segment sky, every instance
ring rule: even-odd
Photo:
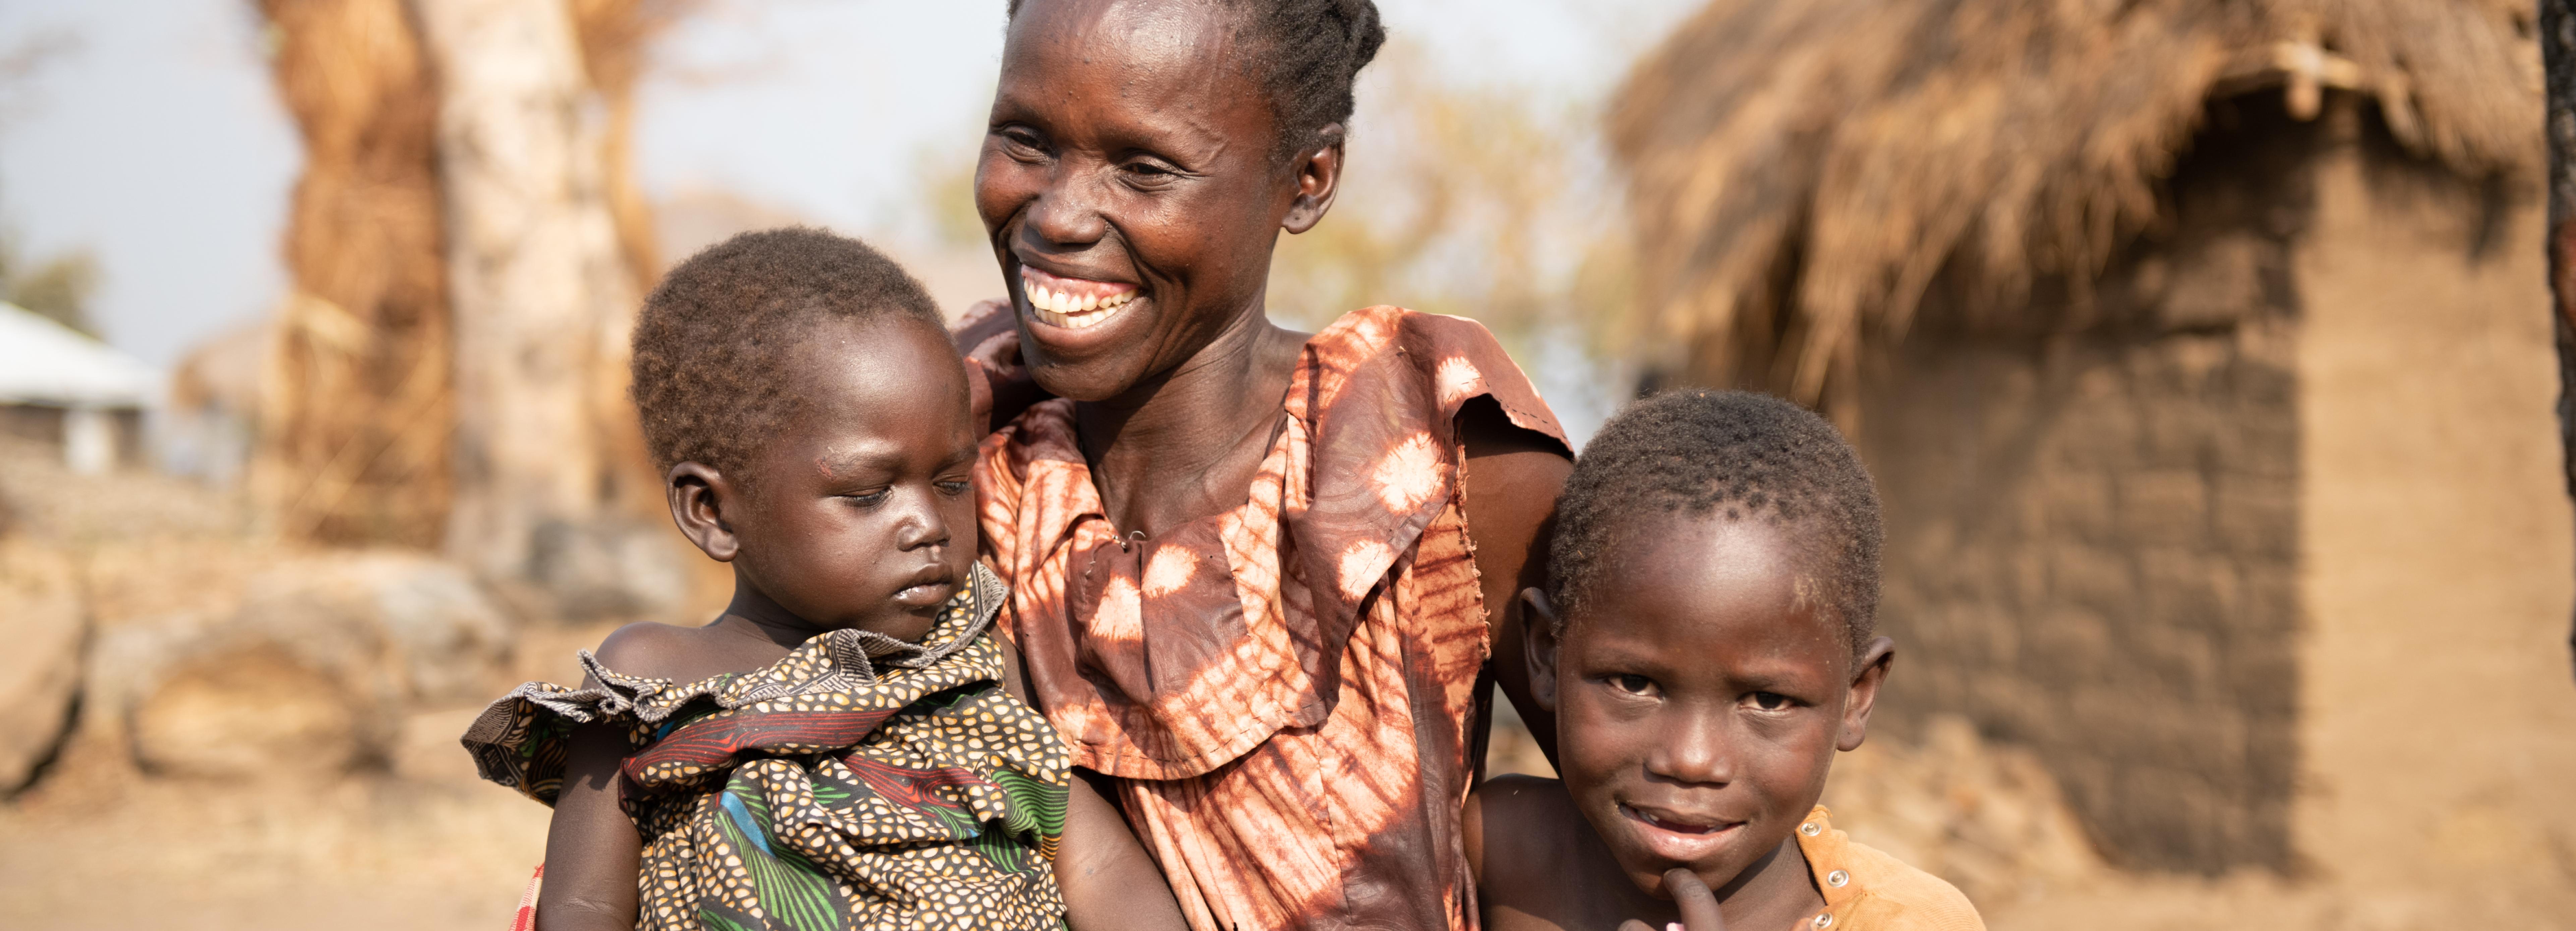
[[[164,368],[201,340],[252,321],[281,297],[287,281],[277,256],[281,227],[300,158],[294,131],[269,84],[252,0],[0,0],[0,54],[39,37],[61,37],[66,47],[30,80],[0,96],[0,225],[37,259],[70,249],[91,249],[105,271],[91,314],[113,345]],[[642,95],[636,155],[648,196],[715,187],[848,231],[902,237],[927,235],[919,186],[924,161],[972,158],[998,65],[1003,0],[719,0],[666,38]],[[1511,87],[1578,105],[1604,95],[1637,53],[1696,5],[1690,0],[1379,0],[1392,37],[1422,46],[1447,78],[1464,84]]]

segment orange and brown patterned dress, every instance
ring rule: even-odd
[[[1119,804],[1168,877],[1194,929],[1473,928],[1477,923],[1458,819],[1470,783],[1480,670],[1489,653],[1487,622],[1458,482],[1464,455],[1455,420],[1470,399],[1490,397],[1514,424],[1564,443],[1560,429],[1523,374],[1477,322],[1378,306],[1346,315],[1306,343],[1285,402],[1287,418],[1241,506],[1147,539],[1127,538],[1108,520],[1076,440],[1071,401],[1042,402],[985,441],[976,471],[986,560],[1014,589],[1002,621],[1024,655],[1033,698],[1071,748],[1073,764],[1115,777]]]

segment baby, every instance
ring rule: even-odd
[[[1005,686],[1016,661],[988,630],[1007,593],[975,560],[974,445],[964,372],[929,296],[892,261],[859,242],[804,228],[738,235],[675,268],[647,301],[635,331],[633,394],[679,530],[708,557],[732,565],[736,592],[721,617],[703,627],[629,624],[580,658],[588,674],[579,690],[532,682],[492,705],[463,739],[485,777],[555,806],[536,921],[548,931],[594,928],[1057,928],[1066,908],[1053,872],[1068,810],[1068,755],[1050,725]]]
[[[1817,804],[1834,754],[1861,746],[1874,700],[1891,666],[1892,641],[1873,635],[1881,532],[1875,488],[1855,454],[1823,419],[1778,399],[1742,392],[1669,392],[1637,403],[1609,422],[1582,453],[1560,499],[1547,591],[1526,590],[1531,686],[1539,704],[1556,712],[1561,781],[1512,776],[1489,781],[1469,798],[1464,830],[1487,929],[1759,929],[1763,931],[1967,931],[1984,927],[1973,907],[1947,883],[1845,837]]]

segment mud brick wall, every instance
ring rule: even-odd
[[[2034,748],[2108,858],[2124,865],[2206,873],[2238,865],[2285,866],[2296,755],[2297,423],[2287,344],[2278,334],[2249,332],[2081,342],[2038,356],[1985,346],[1926,346],[1906,358],[1904,388],[1868,405],[1862,444],[1885,495],[1889,533],[1882,626],[1900,645],[1880,720],[1909,737],[1930,712],[1966,714],[1987,737]]]

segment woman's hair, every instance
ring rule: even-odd
[[[1328,124],[1347,122],[1355,110],[1354,85],[1358,72],[1372,61],[1386,38],[1380,15],[1373,0],[1215,0],[1237,19],[1237,38],[1256,53],[1246,58],[1264,89],[1278,124],[1273,156],[1282,162],[1317,141],[1317,134]],[[1015,18],[1025,0],[1008,0],[1008,14]]]
[[[1872,635],[1879,592],[1882,528],[1878,496],[1868,472],[1840,433],[1821,417],[1777,397],[1738,391],[1687,389],[1661,393],[1633,403],[1603,426],[1583,450],[1559,498],[1547,584],[1561,624],[1588,609],[1589,596],[1617,570],[1607,559],[1611,543],[1641,517],[1676,514],[1702,518],[1721,513],[1729,521],[1757,520],[1782,529],[1798,555],[1801,594],[1837,616],[1856,654]]]

